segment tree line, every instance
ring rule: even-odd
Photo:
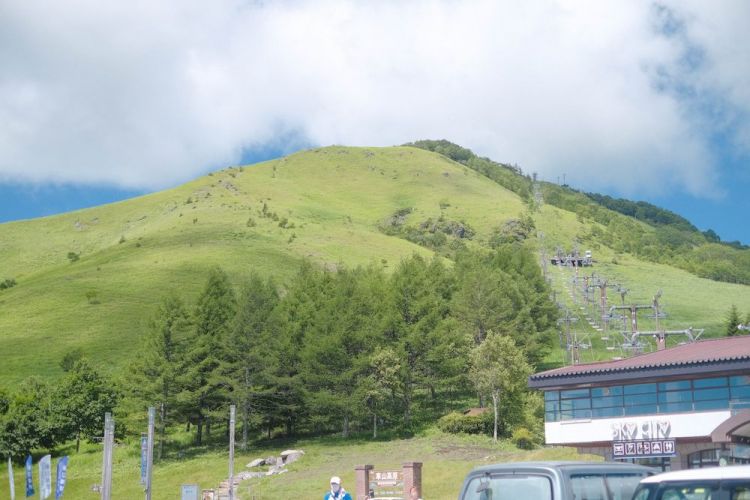
[[[72,438],[92,437],[100,433],[102,412],[112,410],[121,415],[142,415],[147,406],[157,407],[157,458],[163,454],[166,432],[170,426],[181,425],[191,430],[196,446],[205,443],[217,426],[225,427],[229,404],[237,405],[241,447],[257,436],[367,432],[375,436],[384,430],[406,435],[453,410],[494,401],[497,433],[509,435],[513,426],[539,426],[538,403],[524,396],[527,375],[541,361],[551,345],[557,311],[532,253],[519,246],[506,245],[491,251],[461,253],[454,263],[415,255],[403,260],[390,274],[375,266],[327,271],[305,262],[285,286],[256,273],[235,289],[223,269],[213,268],[196,302],[189,304],[176,294],[162,297],[131,365],[109,385],[84,359],[76,361],[59,388],[39,392],[42,383],[33,379],[5,398],[0,410],[3,449],[18,457],[33,448],[47,447]],[[81,399],[64,401],[76,378],[88,380],[76,390],[103,395],[103,388],[116,387],[95,406]],[[97,416],[82,426],[70,421],[71,404]],[[12,427],[20,421],[36,428],[20,433]],[[502,409],[504,400],[514,409]]]

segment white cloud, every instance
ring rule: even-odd
[[[301,131],[309,141],[320,144],[391,145],[422,138],[447,138],[498,160],[513,162],[550,180],[564,171],[575,185],[657,193],[672,189],[719,194],[720,172],[708,137],[717,131],[728,131],[738,151],[750,151],[750,41],[743,22],[748,19],[747,2],[675,2],[667,7],[683,22],[677,34],[657,29],[659,8],[648,2],[551,1],[519,2],[474,1],[296,2],[185,1],[131,2],[10,0],[0,4],[0,181],[108,183],[131,188],[156,188],[180,182],[213,167],[237,163],[243,149],[263,144],[291,130]],[[686,51],[698,47],[704,59],[695,67],[684,65]],[[697,92],[697,97],[669,87],[676,82]],[[706,113],[708,104],[720,107],[721,113]]]

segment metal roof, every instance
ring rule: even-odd
[[[631,374],[635,375],[639,372],[670,371],[675,373],[675,368],[707,368],[707,365],[730,364],[737,362],[750,361],[750,335],[704,340],[619,360],[597,362],[563,367],[538,373],[529,377],[529,386],[534,387],[545,386],[557,379],[571,379],[584,377],[588,379],[595,377]]]

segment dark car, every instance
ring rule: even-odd
[[[653,469],[643,466],[619,462],[536,462],[504,463],[479,467],[471,471],[465,479],[458,500],[630,500],[639,483],[642,479],[655,473]]]

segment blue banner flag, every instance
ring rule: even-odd
[[[39,462],[38,466],[39,468],[40,498],[44,500],[50,496],[51,492],[51,455],[45,455]]]
[[[29,455],[26,460],[25,466],[26,478],[26,497],[30,497],[34,495],[35,491],[33,485],[32,457]]]
[[[146,485],[147,465],[147,460],[148,440],[147,436],[143,435],[141,437],[141,471],[140,478],[141,484]]]
[[[59,500],[62,498],[66,482],[67,471],[68,461],[68,456],[64,456],[58,461],[57,466],[57,470],[55,496],[55,500]]]

